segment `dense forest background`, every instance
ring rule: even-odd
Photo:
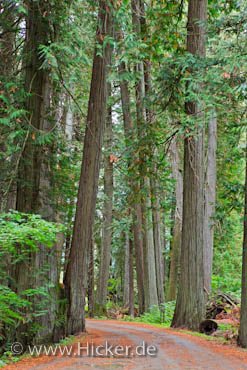
[[[228,293],[240,299],[242,290],[242,312],[239,344],[247,347],[247,220],[243,230],[245,209],[246,127],[247,4],[245,0],[197,1],[114,0],[108,1],[58,0],[12,1],[0,1],[0,209],[0,346],[4,352],[11,340],[18,339],[23,343],[55,341],[67,335],[85,330],[85,316],[102,316],[115,307],[125,308],[125,313],[133,317],[153,311],[175,310],[172,325],[197,330],[205,315],[206,301],[217,292]],[[241,285],[242,248],[244,244],[243,273]]]

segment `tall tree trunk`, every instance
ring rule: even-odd
[[[49,2],[41,4],[31,1],[27,1],[26,36],[24,52],[25,52],[25,89],[29,94],[26,101],[25,108],[28,113],[27,121],[28,125],[25,146],[20,158],[18,169],[17,190],[16,209],[22,212],[37,213],[47,220],[52,221],[56,220],[55,213],[52,205],[51,192],[52,185],[51,178],[50,164],[52,160],[52,145],[48,146],[37,145],[36,138],[38,132],[49,132],[53,126],[53,121],[49,118],[51,114],[51,97],[53,93],[48,70],[41,68],[44,61],[39,49],[40,45],[48,45],[50,40],[51,28],[48,19],[43,15],[49,10],[50,4]],[[35,318],[35,323],[41,326],[34,338],[36,342],[46,342],[52,340],[55,327],[55,322],[58,303],[56,297],[59,278],[59,265],[61,250],[61,242],[59,241],[49,252],[44,246],[40,246],[39,251],[30,254],[29,261],[18,263],[16,267],[15,275],[18,292],[31,288],[48,287],[47,292],[51,299],[48,307],[44,307],[48,312],[42,316]],[[40,305],[40,297],[34,297],[34,304]],[[23,331],[21,326],[17,333],[17,337]],[[21,340],[30,340],[26,334]],[[28,331],[28,325],[26,325],[26,331]]]
[[[132,210],[133,224],[134,247],[135,251],[136,269],[137,276],[138,296],[139,313],[144,313],[144,270],[143,251],[142,228],[142,220],[140,200],[140,192],[139,180],[137,178],[136,169],[133,174],[133,157],[132,153],[129,154],[128,169],[129,185],[132,192],[135,195],[135,198],[131,197],[129,204]],[[131,143],[135,140],[135,136],[134,127],[131,117],[130,104],[130,95],[128,86],[128,82],[124,78],[127,71],[126,66],[124,62],[122,62],[119,67],[120,85],[121,98],[123,114],[124,126],[125,137],[126,145],[129,149]],[[139,197],[136,197],[137,193]]]
[[[246,160],[245,167],[246,165],[245,172],[245,199],[244,214],[244,218],[243,241],[243,245],[242,266],[242,280],[241,303],[241,308],[240,327],[239,332],[238,343],[241,347],[246,348],[247,348],[247,133],[246,136]]]
[[[144,280],[145,302],[145,310],[147,311],[150,307],[154,305],[158,305],[157,283],[156,274],[155,252],[154,247],[154,240],[152,218],[152,210],[150,188],[150,180],[147,176],[144,179],[144,188],[146,193],[144,197],[143,218],[144,257]]]
[[[0,25],[0,85],[1,95],[5,95],[8,100],[9,96],[9,89],[5,86],[11,82],[14,69],[14,48],[16,36],[13,25],[16,19],[15,12],[16,3],[12,2],[2,2],[1,6]],[[0,213],[7,212],[11,209],[15,209],[16,193],[16,185],[15,181],[16,175],[16,155],[12,154],[11,162],[7,161],[8,153],[8,146],[6,140],[6,136],[8,139],[9,127],[1,123],[0,128]],[[4,285],[8,285],[8,277],[12,275],[13,266],[11,263],[11,256],[6,254],[5,253],[5,258],[0,260],[0,271],[4,272],[5,277],[0,283]],[[0,108],[0,117],[1,119],[6,117],[6,110],[8,113],[8,103],[1,99]]]
[[[144,313],[145,309],[145,303],[144,280],[144,257],[143,246],[142,223],[142,212],[140,204],[135,204],[134,208],[133,217],[133,236],[135,251],[135,257],[137,277],[138,295],[138,300],[139,312],[140,314]],[[138,186],[137,192],[140,191]]]
[[[93,239],[92,239],[90,247],[89,257],[88,276],[88,310],[89,316],[91,319],[94,315],[94,243]]]
[[[104,165],[104,192],[103,219],[103,230],[101,250],[100,264],[99,269],[99,277],[97,291],[97,303],[100,309],[105,305],[107,296],[107,287],[108,283],[111,253],[112,231],[113,198],[113,163],[111,159],[113,140],[113,133],[112,116],[111,107],[109,107],[106,121],[105,136],[105,142]],[[108,83],[109,97],[111,86]]]
[[[130,237],[129,242],[129,315],[132,317],[134,317],[134,278],[133,253],[133,241]]]
[[[16,3],[9,1],[1,4],[1,20],[0,31],[1,35],[0,40],[0,85],[1,93],[9,97],[9,92],[5,85],[12,80],[14,70],[15,60],[14,49],[15,45],[16,33],[14,29],[16,26],[17,14],[15,14]],[[2,124],[1,123],[0,130],[0,212],[7,212],[11,209],[15,209],[16,187],[15,180],[16,174],[13,168],[16,169],[16,156],[12,154],[12,159],[10,163],[6,157],[8,156],[7,152],[6,137],[8,134],[9,128]],[[1,99],[1,110],[1,115],[5,110],[5,108],[10,108]]]
[[[43,16],[43,12],[47,11],[48,4],[41,9],[37,2],[27,1],[28,14],[26,20],[26,38],[24,51],[25,53],[25,59],[24,61],[26,69],[25,76],[25,91],[32,94],[26,100],[25,108],[29,113],[28,135],[25,147],[20,160],[17,183],[17,200],[16,209],[25,212],[38,212],[41,204],[39,187],[40,185],[40,176],[42,161],[44,154],[44,149],[37,145],[36,138],[39,130],[45,130],[49,123],[46,119],[50,105],[51,86],[49,80],[49,71],[42,68],[43,59],[40,55],[39,49],[40,45],[48,45],[49,41],[49,24],[47,19]],[[50,215],[46,214],[48,220]]]
[[[128,312],[130,316],[134,317],[134,285],[133,264],[133,242],[131,237],[130,236],[128,230],[125,234],[125,251],[124,272],[124,286],[123,303],[124,307],[128,308]]]
[[[87,122],[84,143],[82,166],[79,185],[77,205],[69,261],[66,273],[65,280],[66,295],[68,301],[67,324],[67,335],[81,332],[85,330],[85,320],[84,313],[85,297],[87,285],[87,268],[95,211],[101,155],[106,111],[106,104],[107,96],[106,92],[107,84],[106,80],[107,72],[107,66],[110,60],[110,45],[103,46],[103,41],[105,37],[111,34],[111,5],[106,1],[100,0],[99,5],[99,11],[97,31],[97,41],[103,48],[103,56],[99,55],[96,46],[94,56],[90,95],[88,107]]]
[[[130,239],[129,234],[127,231],[125,234],[125,249],[124,268],[124,286],[123,299],[123,303],[124,307],[129,307],[130,289]]]
[[[143,194],[141,207],[143,224],[143,240],[144,262],[144,290],[145,296],[144,300],[145,304],[145,310],[149,310],[150,306],[159,304],[158,303],[155,262],[154,243],[153,235],[152,214],[151,201],[150,180],[146,165],[146,156],[142,149],[139,152],[141,166],[140,164],[139,171],[141,179],[140,184],[141,188],[145,189],[145,193]],[[143,62],[141,62],[136,65],[136,70],[140,75],[139,79],[136,82],[136,107],[137,127],[139,143],[141,143],[146,134],[144,128],[145,123],[147,123],[147,118],[145,106],[144,107],[145,90],[144,67]],[[132,15],[133,29],[137,37],[141,37],[141,4],[139,0],[137,1],[132,0]]]
[[[209,121],[208,128],[208,142],[206,154],[206,165],[205,188],[205,198],[204,221],[204,283],[204,287],[207,293],[210,294],[211,290],[212,267],[213,259],[214,230],[214,221],[213,219],[215,211],[216,191],[216,160],[217,138],[217,123],[216,112],[214,111]]]
[[[153,149],[151,143],[148,143],[149,159],[153,162],[151,169],[146,169],[149,178],[150,190],[150,195],[152,200],[150,211],[151,215],[150,220],[152,219],[153,244],[155,260],[155,267],[154,271],[156,276],[157,298],[159,303],[164,303],[164,275],[163,277],[164,269],[161,245],[161,223],[159,201],[157,189],[157,179],[152,179],[152,169],[155,177],[157,175],[157,171]],[[146,136],[151,135],[150,129],[155,117],[154,113],[150,106],[150,101],[149,99],[152,88],[151,83],[151,64],[150,60],[146,58],[143,63],[143,72],[144,84],[141,80],[142,85],[143,95],[145,98],[145,102],[140,102],[145,106],[144,121],[147,125],[146,132]],[[149,37],[146,19],[144,1],[139,0],[139,17],[141,37],[144,42]],[[148,212],[147,208],[146,212]]]
[[[194,122],[194,130],[188,136],[188,130],[184,145],[184,184],[182,241],[181,262],[181,273],[175,312],[172,324],[175,327],[186,327],[193,330],[199,330],[199,325],[205,315],[205,308],[203,262],[204,193],[204,161],[203,136],[201,108],[197,102],[190,101],[186,103],[186,113]],[[207,17],[207,0],[189,0],[187,32],[187,51],[197,57],[201,58],[205,58],[205,24]]]
[[[171,245],[170,269],[169,274],[169,285],[167,295],[167,300],[172,301],[176,299],[178,279],[178,275],[180,266],[181,244],[182,226],[183,197],[183,177],[180,168],[179,148],[176,138],[172,143],[170,147],[170,154],[172,170],[172,178],[176,181],[175,186],[175,195],[176,201],[174,215],[174,222]]]
[[[160,201],[158,192],[158,188],[157,179],[151,179],[152,199],[152,207],[153,229],[154,240],[155,258],[156,276],[157,288],[158,302],[159,304],[164,303],[164,261],[163,254],[164,246],[162,242],[162,230],[161,225],[162,227],[161,212]]]

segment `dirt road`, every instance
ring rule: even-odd
[[[103,370],[107,369],[142,370],[180,369],[185,370],[199,370],[203,369],[218,370],[236,370],[247,369],[247,352],[230,346],[207,341],[203,339],[170,329],[157,328],[152,326],[143,324],[122,322],[111,320],[107,321],[99,320],[87,320],[87,335],[79,336],[73,346],[66,346],[70,355],[60,355],[59,348],[55,356],[41,356],[37,358],[27,358],[14,365],[9,365],[4,369],[9,370],[15,369],[26,370],[30,369],[41,370],[64,369],[62,370],[91,369]]]

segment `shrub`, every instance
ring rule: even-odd
[[[35,253],[41,248],[47,248],[48,253],[57,240],[57,234],[64,230],[61,225],[43,220],[39,215],[27,214],[14,211],[0,215],[0,347],[6,344],[12,328],[16,329],[19,325],[33,322],[34,318],[44,315],[49,302],[52,298],[49,293],[51,287],[45,279],[41,279],[41,285],[38,287],[33,287],[30,280],[30,288],[17,292],[15,278],[15,268],[19,265],[23,268],[22,262],[28,264],[30,259],[30,255]],[[43,266],[36,271],[31,271],[30,274],[36,274],[40,278],[43,272],[44,277],[49,266]],[[37,325],[33,325],[32,331],[38,330]]]

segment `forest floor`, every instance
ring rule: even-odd
[[[151,370],[172,369],[194,370],[209,369],[236,370],[247,369],[247,351],[239,349],[231,345],[223,345],[216,341],[209,341],[203,338],[189,334],[187,332],[161,328],[147,324],[126,322],[113,320],[93,320],[91,319],[87,321],[87,333],[80,336],[76,337],[72,344],[66,346],[69,351],[73,351],[68,355],[61,355],[58,350],[56,354],[52,356],[42,355],[38,357],[26,357],[15,364],[7,365],[4,369],[8,370],[19,369],[26,370],[30,369],[41,370],[45,370],[62,369],[66,370],[87,369],[97,369],[101,370],[110,369],[142,370],[147,369]]]

